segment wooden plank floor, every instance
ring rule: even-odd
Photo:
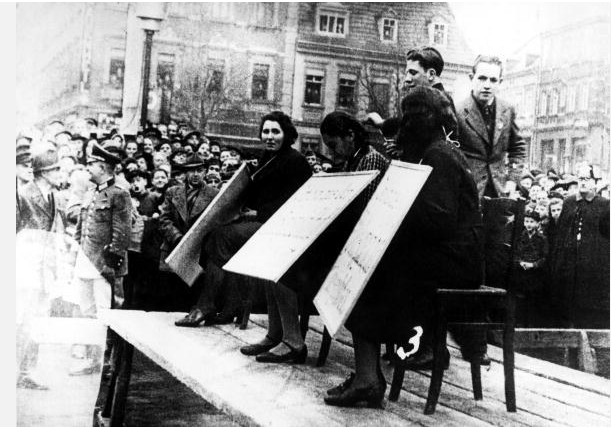
[[[253,315],[247,329],[242,331],[233,325],[194,328],[178,328],[172,323],[183,314],[171,313],[146,313],[139,311],[108,311],[100,316],[123,337],[213,405],[230,415],[240,425],[340,426],[610,426],[610,382],[606,379],[516,354],[516,389],[518,413],[505,412],[501,355],[500,349],[492,347],[488,351],[494,361],[490,370],[482,369],[484,401],[475,401],[472,395],[469,365],[459,357],[457,348],[450,347],[452,358],[450,369],[446,371],[436,414],[428,416],[423,414],[430,373],[407,372],[399,402],[386,402],[386,409],[345,409],[326,406],[322,399],[325,390],[341,382],[352,369],[353,354],[348,333],[344,331],[332,345],[327,364],[321,368],[314,367],[319,350],[321,324],[317,317],[312,319],[307,341],[310,353],[306,365],[262,364],[239,353],[239,346],[259,340],[265,333],[266,316]],[[392,368],[383,367],[388,382],[392,377]]]

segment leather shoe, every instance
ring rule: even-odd
[[[327,390],[326,392],[328,396],[334,395],[338,395],[342,393],[348,389],[351,385],[354,380],[355,376],[355,372],[351,372],[347,379],[343,382],[335,387],[332,388]]]
[[[380,379],[379,381],[369,386],[361,388],[354,388],[350,387],[336,395],[330,395],[324,398],[324,402],[328,405],[344,407],[358,407],[379,408],[383,408],[383,400],[385,391],[387,386],[385,381]]]
[[[249,356],[253,356],[261,354],[270,350],[276,346],[280,343],[280,341],[276,341],[272,339],[268,336],[265,338],[271,342],[268,344],[257,343],[249,345],[244,346],[240,348],[240,352],[245,355]]]
[[[188,327],[198,327],[202,322],[206,323],[203,325],[210,325],[209,322],[213,320],[216,315],[214,313],[210,313],[204,314],[200,309],[194,308],[183,318],[175,321],[175,326]]]
[[[415,355],[409,357],[402,361],[397,355],[397,363],[402,366],[407,370],[432,370],[434,361],[432,348],[425,348],[420,352]],[[446,347],[443,354],[443,365],[444,369],[449,369],[449,364],[450,356],[449,352]]]
[[[307,348],[305,343],[302,348],[298,350],[293,348],[285,342],[282,342],[290,348],[290,351],[283,354],[277,354],[270,352],[265,352],[260,354],[256,356],[256,361],[260,362],[271,363],[284,363],[284,362],[296,364],[302,364],[306,362],[307,356]]]
[[[42,390],[48,390],[49,388],[48,386],[34,380],[30,375],[26,374],[21,374],[18,379],[17,384],[17,388],[25,389]]]

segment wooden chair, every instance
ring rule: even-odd
[[[474,327],[492,327],[503,326],[503,348],[506,406],[508,412],[516,412],[516,406],[514,376],[514,352],[513,345],[515,325],[515,298],[511,290],[511,284],[513,273],[513,259],[523,226],[524,202],[503,198],[490,199],[486,198],[482,202],[484,219],[486,283],[497,287],[483,285],[476,289],[467,290],[461,289],[437,289],[435,296],[435,304],[436,312],[434,316],[433,349],[434,358],[432,374],[424,414],[433,414],[439,397],[444,371],[444,354],[446,350],[447,325],[458,325]],[[394,402],[398,399],[404,378],[405,368],[398,362],[394,370],[389,399]],[[474,398],[479,401],[483,398],[481,382],[481,369],[479,360],[475,359],[471,364],[471,370]],[[500,310],[504,316],[502,322],[486,322],[485,315],[491,309]],[[467,319],[455,319],[457,309],[461,309]],[[477,310],[484,307],[484,311]]]

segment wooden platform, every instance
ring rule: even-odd
[[[178,329],[173,322],[184,314],[170,313],[147,313],[140,311],[107,311],[99,315],[101,319],[126,340],[206,400],[232,417],[238,425],[287,426],[490,426],[611,426],[610,382],[606,379],[521,355],[516,355],[516,389],[518,413],[506,413],[504,402],[502,364],[497,363],[502,357],[501,349],[490,347],[489,353],[493,360],[490,370],[482,369],[484,401],[475,401],[472,397],[470,374],[467,363],[458,356],[458,350],[451,346],[452,361],[446,373],[436,414],[430,416],[424,415],[423,410],[429,379],[427,372],[407,372],[400,399],[397,403],[386,402],[386,409],[345,409],[326,406],[323,401],[324,391],[342,381],[352,369],[353,352],[346,331],[333,341],[327,364],[321,368],[314,367],[320,341],[321,324],[317,318],[312,319],[307,341],[310,352],[306,365],[262,364],[239,353],[239,347],[264,337],[266,316],[253,316],[247,330],[240,330],[234,325]],[[391,367],[384,367],[385,377],[391,381]]]

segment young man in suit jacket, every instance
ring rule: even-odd
[[[515,121],[516,114],[514,108],[495,95],[502,80],[502,64],[499,58],[479,55],[476,59],[470,75],[471,83],[471,94],[464,100],[458,104],[456,109],[459,128],[460,147],[467,158],[478,189],[479,196],[500,197],[506,193],[505,187],[508,180],[518,183],[526,152],[525,145]]]

